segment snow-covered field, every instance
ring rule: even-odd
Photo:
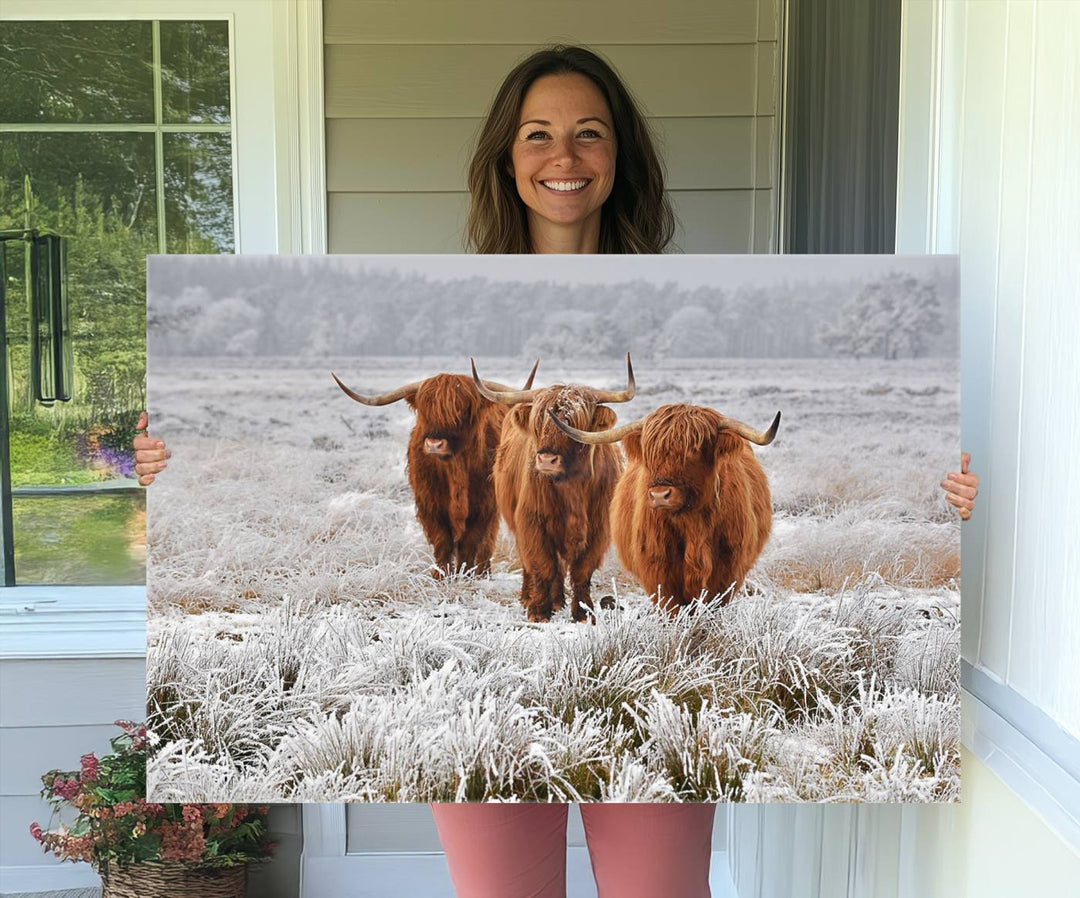
[[[168,801],[771,800],[953,801],[959,795],[959,525],[938,484],[959,457],[956,360],[635,360],[639,395],[616,411],[624,422],[671,401],[709,405],[761,429],[782,409],[783,421],[775,444],[756,450],[770,479],[776,511],[773,534],[742,595],[725,608],[708,608],[673,620],[659,613],[611,555],[594,580],[594,594],[616,597],[593,625],[575,625],[564,610],[548,625],[529,625],[520,606],[512,541],[503,529],[490,578],[430,579],[431,556],[414,514],[403,462],[413,416],[405,403],[370,409],[347,400],[329,378],[331,368],[359,391],[379,391],[440,371],[466,371],[466,359],[199,359],[156,361],[150,367],[151,433],[167,439],[174,458],[149,493],[149,599],[148,692],[152,725],[163,740],[150,772],[153,798]],[[563,361],[544,358],[537,385],[566,380],[615,387],[625,374],[618,359]],[[516,384],[532,360],[479,359],[483,376]]]

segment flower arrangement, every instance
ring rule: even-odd
[[[74,822],[46,831],[36,821],[29,830],[45,850],[64,860],[89,862],[105,877],[113,865],[122,870],[134,864],[175,863],[208,870],[268,860],[274,847],[268,838],[266,817],[269,807],[240,804],[163,804],[146,801],[146,757],[153,737],[143,725],[121,720],[115,722],[124,732],[111,740],[113,753],[100,758],[91,753],[81,756],[81,770],[69,772],[52,770],[42,776],[42,796],[54,808],[54,816],[70,808],[78,812]]]

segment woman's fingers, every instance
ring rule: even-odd
[[[146,411],[142,411],[138,420],[136,430],[144,433],[137,433],[133,440],[134,458],[135,462],[134,469],[140,485],[147,486],[153,482],[156,475],[167,467],[167,459],[171,456],[171,452],[165,448],[165,444],[162,440],[150,437],[146,431],[148,424],[148,415]]]
[[[958,508],[964,508],[972,511],[974,505],[974,497],[966,497],[953,492],[946,492],[946,499],[953,505]]]
[[[941,482],[947,500],[956,508],[962,520],[970,519],[974,505],[974,501],[978,494],[979,479],[977,475],[970,472],[969,467],[971,458],[970,453],[962,452],[961,457],[961,471],[948,473],[946,479]]]
[[[978,493],[978,478],[973,475],[968,475],[958,474],[954,472],[949,474],[946,480],[942,481],[941,484],[948,494],[953,494],[968,499],[974,499]]]

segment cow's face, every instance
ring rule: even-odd
[[[669,405],[659,409],[647,417],[640,431],[628,435],[623,442],[631,461],[642,464],[648,473],[644,502],[658,514],[680,514],[700,508],[716,491],[716,462],[723,454],[741,450],[742,439],[731,432],[720,429],[721,416],[711,409],[682,405]]]
[[[617,419],[611,408],[597,404],[594,391],[586,387],[555,385],[542,391],[528,404],[516,405],[511,412],[512,423],[529,436],[535,448],[532,469],[539,476],[557,481],[571,478],[591,476],[590,458],[592,447],[576,442],[557,428],[551,419],[549,410],[566,423],[581,430],[598,431],[611,429]]]
[[[422,436],[422,449],[425,454],[443,460],[451,459],[474,441],[483,408],[487,401],[478,394],[470,378],[461,375],[439,374],[422,382],[416,392],[405,398],[416,413],[417,419],[414,432]]]

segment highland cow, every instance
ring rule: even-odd
[[[407,471],[416,506],[416,516],[435,555],[435,578],[459,570],[474,570],[478,576],[488,573],[498,530],[498,517],[491,472],[507,407],[481,397],[469,376],[443,373],[412,383],[382,395],[369,397],[354,392],[332,374],[339,387],[353,400],[369,406],[380,406],[404,399],[416,413],[416,422],[411,433],[407,453]],[[485,388],[495,396],[512,388],[489,381]],[[539,358],[528,377],[524,389],[531,388]]]
[[[611,509],[615,542],[621,562],[661,607],[673,612],[704,595],[727,603],[740,588],[763,548],[771,531],[772,506],[767,478],[749,444],[768,445],[775,437],[780,421],[779,411],[768,431],[761,433],[710,408],[680,404],[663,406],[642,419],[602,433],[580,431],[553,417],[562,432],[596,449],[621,441],[627,453],[627,468],[615,490]]]
[[[494,470],[496,500],[500,514],[515,537],[522,566],[521,600],[530,621],[545,622],[564,605],[564,585],[567,574],[571,584],[571,614],[575,621],[585,620],[592,608],[591,577],[602,561],[610,542],[609,505],[623,465],[620,451],[614,446],[584,447],[562,435],[551,419],[591,431],[604,431],[615,425],[615,413],[601,403],[630,401],[636,388],[629,354],[627,358],[627,388],[613,392],[575,385],[554,385],[544,389],[497,393],[485,389],[473,365],[474,380],[480,393],[496,402],[513,406],[503,423]]]

